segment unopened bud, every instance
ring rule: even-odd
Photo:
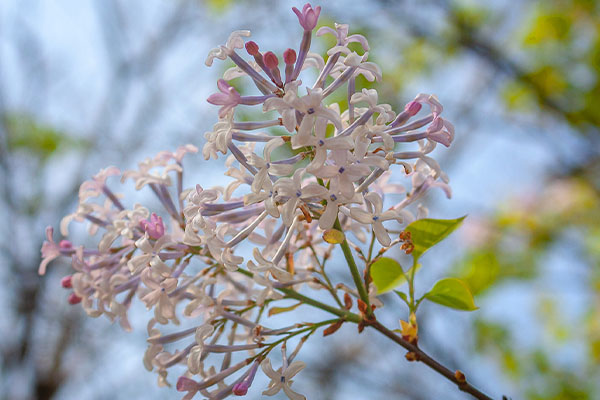
[[[405,107],[405,111],[406,111],[412,116],[416,115],[420,110],[421,110],[422,106],[419,102],[414,101],[410,101]]]
[[[66,240],[61,240],[59,243],[59,247],[62,249],[68,249],[72,248],[72,243],[70,241]]]
[[[344,321],[340,319],[329,326],[323,331],[323,336],[327,336],[332,334],[336,332],[342,325]]]
[[[359,310],[362,314],[366,314],[367,312],[367,306],[365,302],[361,299],[357,299],[358,308]]]
[[[365,325],[364,321],[361,320],[358,324],[358,332],[360,335],[364,329]]]
[[[266,66],[270,69],[274,69],[277,68],[279,61],[277,57],[274,53],[269,51],[270,52],[265,53],[263,57],[264,62]]]
[[[74,293],[71,293],[68,298],[68,303],[72,305],[73,305],[77,304],[81,302],[82,298],[78,296]]]
[[[417,326],[417,321],[416,314],[413,312],[411,312],[409,316],[409,321],[412,325]]]
[[[353,304],[351,296],[347,293],[344,293],[344,304],[346,309],[349,310],[351,309]]]
[[[258,55],[259,53],[259,47],[254,41],[250,41],[245,44],[246,51],[247,51],[249,55],[254,56]]]
[[[410,362],[417,361],[418,359],[418,357],[416,353],[412,352],[408,352],[405,356],[406,359]]]
[[[297,56],[295,50],[288,48],[283,54],[284,61],[286,65],[291,65],[295,63],[297,58]]]
[[[247,394],[249,387],[249,385],[244,381],[243,381],[234,385],[233,390],[232,388],[232,393],[237,396],[243,396]]]
[[[189,378],[182,376],[178,378],[176,385],[176,390],[179,391],[193,391],[198,390],[198,383],[195,381]]]
[[[458,370],[456,370],[455,373],[455,377],[458,383],[465,383],[466,381],[466,377],[462,371]]]
[[[410,231],[401,231],[399,235],[399,239],[403,241],[407,241],[411,239],[411,235]]]
[[[61,286],[64,288],[72,288],[72,276],[70,275],[62,278],[61,282]]]

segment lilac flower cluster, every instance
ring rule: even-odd
[[[263,312],[271,303],[295,297],[304,288],[328,291],[340,307],[339,291],[357,297],[356,290],[342,284],[332,285],[323,268],[334,246],[323,239],[323,233],[337,228],[365,242],[371,232],[383,248],[399,244],[398,233],[416,216],[408,209],[432,187],[440,187],[450,196],[447,177],[430,155],[438,143],[449,146],[454,136],[453,126],[440,116],[443,108],[435,96],[420,94],[397,114],[389,104],[379,104],[376,89],[355,89],[359,75],[370,81],[381,81],[381,68],[368,60],[369,45],[362,35],[349,35],[348,24],[319,28],[317,36],[332,34],[337,42],[327,53],[327,61],[309,49],[321,9],[306,4],[302,10],[293,9],[304,31],[298,52],[288,48],[283,54],[283,69],[275,52],[261,52],[255,41],[244,42],[250,31],[234,31],[225,44],[211,51],[205,63],[210,66],[215,59],[231,59],[237,66],[227,70],[207,102],[220,106],[218,121],[207,135],[202,152],[206,160],[225,154],[229,184],[205,189],[199,185],[184,190],[182,158],[199,150],[190,144],[173,152],[163,152],[140,163],[138,170],[122,172],[111,166],[80,186],[78,210],[61,221],[61,233],[66,236],[70,221],[89,222],[91,235],[103,232],[97,248],[78,247],[65,240],[55,244],[52,228],[48,228],[40,271],[43,275],[49,262],[60,256],[70,257],[74,273],[62,280],[65,288],[73,289],[68,302],[79,303],[91,317],[105,315],[129,331],[128,311],[135,296],[155,313],[148,325],[148,344],[143,365],[159,374],[159,385],[168,385],[168,371],[172,367],[181,371],[176,387],[188,400],[198,393],[210,399],[246,394],[260,366],[271,382],[263,394],[272,396],[282,390],[291,400],[305,399],[291,388],[293,376],[306,366],[295,358],[307,338],[319,328],[336,322],[299,323],[284,327],[267,327]],[[163,205],[162,217],[139,204],[127,209],[121,196],[110,189],[106,180],[119,174],[122,182],[133,179],[136,189],[149,188]],[[237,121],[234,113],[239,106],[262,105],[264,115],[277,114],[275,120]],[[248,76],[261,94],[243,97],[229,81]],[[327,98],[341,90],[346,90],[348,107],[344,110]],[[282,347],[282,366],[274,371],[269,356],[276,347]],[[304,69],[316,70],[314,85],[306,87],[299,78]],[[384,198],[388,194],[406,194],[401,201],[384,211]],[[405,178],[411,186],[387,183],[392,174]],[[372,304],[379,304],[372,284],[368,289]],[[363,50],[361,55],[348,46],[356,42]],[[399,144],[415,143],[414,148],[398,150]],[[250,62],[237,52],[243,48],[250,55]],[[247,249],[241,243],[251,244],[252,258],[248,260]],[[182,324],[189,327],[173,331],[168,326]],[[290,354],[286,342],[298,342]],[[417,219],[427,212],[419,205]],[[429,110],[415,120],[424,105]],[[277,157],[284,148],[290,157]]]

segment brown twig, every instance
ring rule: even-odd
[[[367,324],[377,330],[387,337],[403,347],[410,352],[414,354],[414,360],[422,362],[429,367],[440,374],[453,383],[462,391],[470,394],[474,397],[481,400],[492,400],[492,398],[483,393],[470,384],[466,379],[462,373],[458,374],[457,371],[452,371],[444,366],[424,352],[417,346],[410,343],[381,324],[377,321]]]

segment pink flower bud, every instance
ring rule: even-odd
[[[292,8],[293,12],[297,15],[300,25],[304,28],[305,31],[312,31],[316,27],[319,16],[322,7],[318,6],[314,9],[313,9],[309,2],[304,5],[302,12],[295,7]]]
[[[246,51],[247,51],[249,55],[254,56],[258,55],[259,51],[259,47],[254,41],[250,41],[245,44]]]
[[[248,383],[245,380],[234,385],[233,389],[232,391],[234,395],[239,396],[243,396],[247,394],[249,387]]]
[[[295,50],[288,48],[284,53],[283,55],[284,61],[286,65],[292,65],[296,62],[297,56]]]
[[[70,241],[66,240],[61,240],[59,243],[59,247],[62,249],[68,249],[72,248],[72,243]]]
[[[71,293],[68,298],[68,303],[72,305],[73,305],[77,304],[81,302],[82,298],[78,296],[74,293]]]
[[[270,52],[265,53],[263,57],[265,65],[270,69],[274,69],[277,68],[279,61],[277,57],[274,53],[269,51]]]
[[[180,376],[177,381],[176,386],[177,391],[197,391],[198,389],[198,383],[195,381],[191,379],[184,376]]]
[[[420,110],[422,107],[422,105],[418,102],[414,101],[410,101],[405,107],[405,111],[406,111],[412,116],[416,115]]]
[[[158,239],[164,235],[165,229],[163,221],[161,217],[154,213],[152,213],[149,220],[141,220],[139,224],[142,229],[147,233],[148,233],[149,237],[154,239]]]
[[[70,275],[62,278],[61,282],[61,286],[64,288],[72,288],[72,276]]]

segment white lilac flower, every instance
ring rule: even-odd
[[[312,132],[317,117],[322,117],[329,121],[335,126],[338,131],[342,128],[340,116],[333,110],[325,106],[322,102],[324,96],[322,88],[313,89],[307,88],[307,95],[300,98],[295,106],[298,111],[305,114],[299,127],[298,132],[292,139],[292,148],[298,148],[306,145]]]
[[[354,219],[363,224],[371,224],[376,237],[382,246],[389,246],[391,242],[389,235],[386,229],[383,225],[383,221],[396,220],[401,223],[403,222],[402,218],[395,210],[388,210],[382,213],[383,203],[381,197],[376,193],[372,192],[365,195],[365,200],[369,201],[373,207],[373,211],[369,212],[357,207],[350,208],[350,216]]]
[[[135,242],[135,246],[143,253],[132,258],[127,264],[128,267],[132,274],[137,274],[143,269],[149,266],[150,262],[154,257],[159,255],[160,251],[173,244],[170,235],[164,235],[153,243],[151,241],[148,235],[145,235]]]
[[[327,193],[327,189],[316,183],[310,183],[303,185],[302,179],[306,169],[297,169],[292,178],[282,178],[277,181],[275,186],[281,201],[285,203],[282,210],[282,218],[285,225],[290,226],[295,215],[295,211],[302,201],[312,199],[316,199],[320,201]]]
[[[281,97],[273,97],[266,100],[264,104],[263,111],[266,112],[274,110],[278,111],[282,117],[283,126],[290,132],[294,132],[297,126],[296,111],[295,105],[298,103],[298,94],[297,96],[298,87],[301,83],[301,81],[292,81],[285,84],[284,88],[285,94]]]
[[[104,169],[101,169],[92,179],[81,184],[79,191],[79,201],[83,202],[92,197],[96,197],[105,192],[107,178],[111,176],[119,175],[120,173],[119,169],[113,166],[111,166]]]
[[[246,30],[238,30],[231,33],[225,45],[222,45],[210,51],[205,63],[207,66],[211,66],[215,58],[222,60],[224,60],[233,53],[236,49],[240,49],[244,47],[244,42],[243,37],[247,37],[250,36],[250,31]]]
[[[43,243],[41,251],[42,257],[42,261],[39,267],[38,272],[40,275],[44,275],[46,271],[48,264],[53,260],[59,257],[64,250],[69,250],[72,248],[72,244],[66,240],[61,241],[59,244],[55,243],[53,239],[53,227],[46,227],[46,238],[47,240]]]
[[[370,167],[365,164],[356,163],[356,160],[350,152],[346,150],[331,150],[330,157],[334,164],[332,165],[326,165],[319,170],[315,172],[316,176],[323,178],[330,179],[331,188],[341,193],[346,198],[353,198],[355,190],[354,183],[362,178],[367,176],[371,171]]]
[[[336,136],[327,138],[326,135],[327,120],[318,117],[315,124],[315,136],[310,136],[306,141],[306,146],[310,146],[314,148],[314,155],[312,160],[306,168],[307,172],[314,173],[321,169],[324,165],[330,150],[352,150],[354,147],[354,140],[349,136]]]
[[[340,46],[347,47],[349,43],[360,43],[364,51],[369,51],[369,46],[367,40],[364,36],[359,34],[355,34],[348,36],[349,28],[349,24],[341,24],[335,23],[334,25],[335,29],[325,26],[320,28],[315,35],[320,36],[327,34],[331,34],[335,36],[337,40],[337,45],[330,50],[338,51],[337,46]]]
[[[253,249],[253,254],[256,264],[251,260],[248,261],[248,269],[253,272],[268,272],[277,280],[281,282],[286,282],[291,281],[292,275],[287,271],[279,267],[272,261],[267,260],[260,252],[257,247]]]
[[[272,396],[283,390],[287,397],[292,400],[305,400],[306,397],[292,390],[291,386],[293,382],[292,378],[302,370],[306,366],[304,362],[298,361],[293,362],[285,368],[283,366],[276,371],[272,367],[269,359],[265,359],[261,364],[261,367],[266,375],[271,379],[267,390],[262,392],[263,395]]]
[[[339,191],[330,189],[326,197],[327,203],[326,207],[319,219],[319,227],[323,230],[331,229],[333,226],[338,216],[340,206],[345,205],[351,203],[362,203],[362,197],[360,193],[352,193],[355,195],[351,198],[347,198],[342,195]]]
[[[286,176],[293,172],[294,166],[289,164],[273,163],[271,161],[271,154],[274,149],[284,144],[283,138],[274,138],[265,145],[264,154],[264,159],[259,157],[252,153],[250,157],[249,164],[258,168],[258,172],[254,177],[251,187],[252,192],[259,193],[263,188],[266,190],[271,190],[273,185],[270,179],[270,175],[281,176]]]
[[[207,141],[203,148],[203,155],[206,160],[213,158],[216,159],[218,158],[217,152],[221,152],[223,154],[227,154],[227,144],[231,141],[233,130],[233,111],[230,111],[222,115],[219,115],[219,121],[214,126],[212,131],[206,132],[204,136]]]

